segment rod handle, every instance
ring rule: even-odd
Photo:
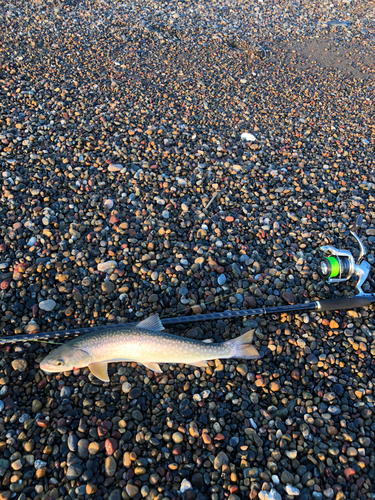
[[[350,298],[344,297],[319,301],[319,306],[317,309],[320,311],[345,310],[347,310],[369,306],[374,300],[371,296],[355,296]]]

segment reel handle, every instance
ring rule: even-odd
[[[328,299],[316,302],[318,303],[317,310],[320,311],[345,310],[365,307],[370,305],[374,300],[373,296],[356,296],[348,298],[349,297],[343,297],[332,299]]]
[[[351,225],[350,231],[353,233],[357,233],[358,236],[363,221],[363,217],[361,213],[360,215],[357,216],[356,220],[352,226]]]
[[[363,218],[362,214],[360,214],[356,219],[355,223],[353,225],[350,229],[350,231],[352,235],[356,240],[360,248],[360,254],[358,258],[358,262],[357,265],[360,265],[364,257],[367,253],[367,251],[364,245],[359,237],[359,232],[362,224]]]

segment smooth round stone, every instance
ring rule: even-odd
[[[131,415],[133,419],[139,422],[143,421],[143,417],[142,413],[138,410],[134,410]]]
[[[35,237],[31,237],[27,243],[27,246],[35,246],[33,245],[37,242],[37,238]]]
[[[88,451],[90,455],[96,455],[100,450],[100,446],[98,442],[91,442],[88,447]]]
[[[220,274],[218,278],[218,284],[221,286],[225,284],[226,282],[226,276],[224,274]]]
[[[110,166],[109,164],[108,171],[113,172],[118,172],[122,170],[123,166],[124,165],[118,164],[111,164]]]
[[[74,465],[70,465],[67,470],[66,477],[68,480],[72,480],[77,478],[81,476],[83,471],[82,467],[76,464],[72,464]]]
[[[332,388],[333,392],[339,396],[342,396],[344,393],[344,388],[341,384],[337,383],[335,384],[334,384]]]
[[[239,443],[239,438],[237,436],[233,436],[235,437],[230,438],[229,444],[231,445],[229,446],[236,447]]]
[[[184,438],[182,433],[178,432],[174,432],[172,436],[172,439],[175,444],[179,444],[182,443]]]
[[[89,442],[87,439],[80,439],[77,444],[78,454],[79,457],[84,459],[88,457],[88,452],[89,454],[88,448],[90,443]]]
[[[300,494],[300,490],[297,488],[289,484],[288,483],[285,487],[285,491],[286,491],[288,495],[293,496],[299,496]]]
[[[22,359],[14,359],[11,364],[13,369],[22,372],[26,371],[27,367],[27,363],[26,360]]]
[[[86,491],[86,485],[81,485],[75,488],[75,494],[78,496],[85,495]]]
[[[356,448],[352,447],[348,447],[347,451],[346,452],[347,456],[352,457],[353,457],[357,456],[358,452]]]
[[[340,408],[336,406],[329,406],[328,408],[328,412],[333,415],[340,415],[342,412]]]
[[[86,486],[86,493],[87,495],[91,495],[95,494],[97,490],[97,486],[96,485],[92,483],[88,483]]]
[[[56,306],[56,302],[52,299],[48,299],[40,302],[39,303],[39,308],[45,311],[49,312],[53,310]]]
[[[112,260],[112,261],[103,262],[98,264],[97,267],[97,268],[99,271],[108,273],[108,274],[114,270],[117,266],[117,262]]]
[[[130,498],[134,498],[138,495],[139,491],[139,489],[136,485],[128,484],[126,486],[126,492],[129,496]]]
[[[114,203],[112,199],[106,199],[103,204],[104,208],[105,208],[109,210],[113,208]]]
[[[114,475],[116,471],[117,467],[117,466],[116,462],[113,456],[108,456],[105,460],[105,474],[109,477],[115,476]]]
[[[140,388],[137,387],[133,389],[129,392],[129,399],[137,399],[141,396],[142,392]]]
[[[246,376],[246,375],[248,372],[248,368],[246,364],[238,364],[236,368],[237,372],[242,376]]]
[[[42,409],[43,405],[40,400],[34,399],[31,405],[31,409],[32,413],[37,413]]]
[[[112,491],[111,492],[109,495],[108,500],[121,500],[121,491],[120,489],[116,489]]]
[[[78,447],[78,438],[76,435],[72,434],[73,435],[69,435],[67,444],[70,451],[75,452],[77,451]]]
[[[122,385],[122,392],[127,393],[129,393],[131,391],[132,385],[128,382],[124,382]]]
[[[71,389],[69,387],[65,386],[63,386],[60,392],[61,399],[62,398],[69,398],[71,394]]]
[[[186,296],[188,293],[188,289],[186,287],[182,287],[179,289],[179,293],[183,296]]]
[[[103,293],[108,294],[109,294],[113,292],[115,288],[115,284],[111,281],[104,281],[101,286]]]

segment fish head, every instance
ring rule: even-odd
[[[75,369],[84,367],[91,363],[91,355],[86,351],[82,349],[63,345],[49,354],[40,364],[41,370],[50,373],[70,371]]]

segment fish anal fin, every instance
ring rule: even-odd
[[[192,363],[194,362],[188,363],[186,363],[192,366],[199,367],[203,368],[208,366],[208,364],[207,360],[202,360],[204,361],[199,361]]]
[[[104,382],[109,382],[108,370],[108,366],[107,362],[98,362],[96,363],[92,363],[88,365],[89,368],[92,374],[96,377]]]
[[[159,365],[159,364],[152,362],[143,362],[142,364],[146,367],[155,372],[156,373],[163,373]]]
[[[151,330],[157,332],[164,330],[164,328],[162,324],[158,314],[155,314],[143,320],[136,325],[137,328],[141,328]]]

